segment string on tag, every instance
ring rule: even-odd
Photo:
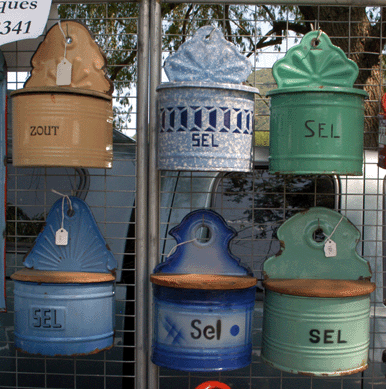
[[[71,43],[71,38],[67,36],[66,35],[63,30],[61,25],[61,21],[59,20],[58,24],[59,28],[63,35],[64,39],[64,56],[57,66],[56,83],[59,86],[64,86],[71,85],[72,71],[72,65],[70,61],[66,58],[67,51],[67,47],[68,43]],[[67,28],[68,30],[68,26],[67,24]]]
[[[326,240],[332,239],[331,238],[340,224],[344,218],[344,217],[343,215],[333,230],[329,236],[328,237],[325,233],[325,236],[327,236]]]
[[[182,245],[196,241],[197,241],[197,238],[194,238],[194,239],[183,242],[182,242],[178,244],[173,247],[172,248],[167,256],[168,259],[176,250],[177,248],[178,247]]]
[[[341,217],[341,218],[329,236],[328,237],[325,233],[324,235],[327,236],[327,237],[324,244],[324,248],[325,256],[328,257],[336,257],[337,255],[337,248],[336,244],[331,238],[340,224],[344,218],[344,216]]]
[[[67,199],[69,208],[69,211],[72,212],[73,210],[71,201],[69,196],[61,193],[53,189],[52,188],[52,192],[62,196],[62,204],[61,225],[60,230],[56,231],[55,238],[55,244],[58,245],[67,245],[68,243],[68,233],[64,228],[64,205],[65,199]]]
[[[64,32],[61,25],[61,20],[59,20],[58,24],[59,28],[63,35],[64,39],[64,43],[65,47],[64,52],[64,58],[66,58],[67,42],[67,37]]]

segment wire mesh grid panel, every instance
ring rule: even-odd
[[[114,115],[113,150],[113,167],[109,169],[78,167],[13,167],[12,162],[12,98],[8,96],[8,152],[6,274],[7,312],[1,316],[0,388],[107,388],[134,387],[135,340],[134,336],[135,302],[135,224],[136,160],[135,124],[136,108],[136,70],[135,58],[137,50],[138,4],[102,4],[82,4],[53,5],[45,32],[59,21],[76,20],[87,26],[106,56],[107,74],[114,83],[113,104]],[[31,249],[39,232],[43,229],[49,211],[60,196],[52,190],[68,196],[75,196],[85,201],[89,206],[101,233],[118,263],[116,274],[114,313],[115,330],[113,348],[95,354],[71,356],[50,356],[28,354],[14,348],[14,282],[9,277],[23,267],[23,259]],[[2,47],[8,66],[8,92],[22,88],[31,71],[30,59],[45,35],[38,39],[13,43]]]
[[[231,251],[253,271],[258,281],[252,328],[252,364],[242,369],[208,373],[178,371],[164,367],[160,367],[159,380],[160,388],[194,388],[206,381],[217,380],[233,388],[279,389],[302,388],[373,388],[385,386],[384,347],[385,310],[384,303],[384,234],[384,169],[378,167],[378,113],[382,111],[380,103],[384,90],[384,62],[383,57],[385,32],[383,7],[335,6],[289,6],[214,4],[165,4],[163,23],[163,60],[177,51],[201,26],[210,25],[219,29],[226,39],[234,43],[243,55],[251,60],[253,70],[245,83],[258,88],[260,93],[255,102],[255,127],[254,167],[252,173],[242,173],[169,171],[161,173],[160,240],[161,261],[165,261],[177,243],[168,233],[174,227],[191,211],[206,208],[217,212],[239,233],[231,242]],[[304,376],[283,372],[263,362],[261,356],[264,289],[263,284],[263,263],[281,250],[276,230],[290,217],[306,209],[318,206],[338,211],[352,222],[362,234],[356,249],[372,266],[372,281],[376,283],[376,290],[371,296],[369,368],[361,373],[331,377]],[[313,29],[325,31],[335,45],[341,48],[347,56],[357,63],[360,72],[354,86],[366,90],[370,96],[365,103],[365,122],[363,174],[359,176],[321,174],[317,175],[281,175],[269,173],[269,99],[265,93],[277,87],[271,69],[274,63],[285,56],[289,49],[299,44],[302,36]],[[218,63],[218,69],[226,65],[217,58],[208,58],[207,62]],[[324,242],[325,235],[314,238]],[[164,73],[162,82],[168,81]]]

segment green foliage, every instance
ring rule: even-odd
[[[197,29],[205,25],[212,25],[222,31],[226,39],[235,44],[241,52],[251,55],[259,48],[274,45],[279,49],[281,41],[278,37],[284,29],[279,23],[284,23],[289,16],[293,22],[301,22],[301,14],[297,7],[291,6],[251,6],[247,5],[191,4],[162,4],[163,46],[163,51],[170,52],[176,51],[186,39],[194,34]],[[115,83],[115,87],[120,91],[131,86],[136,79],[136,62],[139,3],[125,3],[96,4],[78,4],[60,5],[58,9],[60,18],[81,21],[86,25],[94,35],[97,42],[106,54],[108,66],[107,71],[110,77]],[[272,28],[268,34],[270,40],[265,36],[262,27],[267,28],[267,22]]]
[[[8,242],[15,242],[22,243],[20,242],[30,243],[34,242],[37,236],[43,228],[45,222],[44,219],[44,214],[38,214],[31,218],[20,208],[10,204],[7,204],[6,217],[7,220],[6,225],[6,234]]]
[[[164,53],[171,53],[175,51],[201,27],[207,25],[211,25],[221,30],[227,40],[235,44],[242,53],[247,56],[258,55],[260,49],[272,46],[279,51],[287,28],[304,33],[305,26],[298,7],[292,6],[279,6],[265,5],[261,6],[214,4],[182,4],[166,3],[162,6],[162,48]],[[137,74],[137,43],[139,3],[122,3],[94,4],[61,4],[58,8],[60,19],[77,20],[84,23],[94,35],[96,41],[107,56],[107,72],[110,78],[114,81],[116,101],[114,108],[114,125],[117,129],[124,127],[126,123],[130,121],[131,106],[130,101],[130,89],[135,85]]]

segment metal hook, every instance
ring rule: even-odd
[[[216,27],[213,27],[212,31],[205,37],[207,40],[211,39],[211,38],[213,34],[216,29]]]
[[[311,45],[312,47],[316,47],[318,46],[320,42],[320,38],[323,32],[321,29],[318,30],[319,32],[317,37],[312,39],[311,41]]]

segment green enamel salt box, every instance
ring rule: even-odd
[[[263,266],[265,278],[264,284],[265,292],[262,349],[262,359],[274,367],[290,373],[319,376],[336,376],[352,374],[365,370],[368,366],[368,352],[370,340],[369,328],[370,324],[370,294],[375,288],[375,284],[370,282],[371,270],[368,262],[357,254],[356,246],[361,234],[347,218],[332,210],[316,206],[305,212],[300,212],[289,219],[279,228],[278,233],[282,248],[280,252],[266,261]]]
[[[292,47],[283,58],[276,62],[273,67],[273,75],[279,88],[266,93],[271,98],[270,133],[270,172],[286,174],[335,174],[362,175],[363,158],[364,100],[368,93],[353,86],[359,72],[357,64],[346,57],[343,51],[332,44],[328,36],[321,31],[312,31],[304,36],[299,45]]]

